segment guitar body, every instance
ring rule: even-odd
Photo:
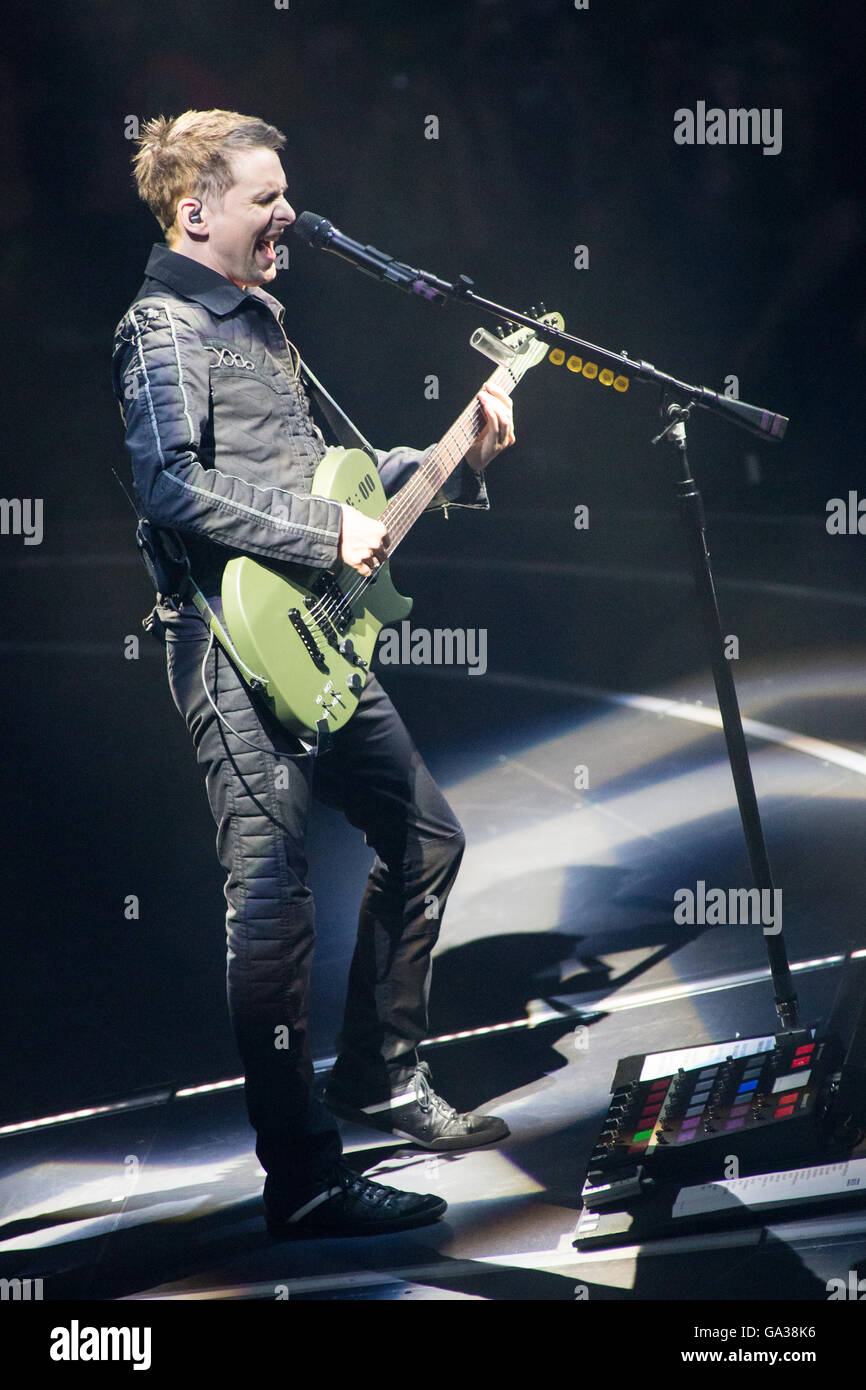
[[[226,566],[222,588],[224,619],[231,640],[245,665],[265,680],[264,696],[278,719],[294,734],[307,735],[341,729],[354,712],[367,677],[381,626],[406,618],[413,601],[400,595],[393,586],[387,561],[379,569],[374,583],[364,583],[357,571],[345,565],[333,572],[290,566],[274,566],[246,557],[233,558]],[[369,456],[360,449],[331,448],[322,458],[310,487],[314,495],[351,506],[369,517],[380,518],[388,503],[377,471]]]
[[[222,591],[225,628],[250,685],[262,693],[278,719],[293,733],[319,736],[339,730],[353,715],[365,685],[380,629],[409,615],[413,602],[394,590],[387,561],[376,572],[375,580],[362,578],[353,568],[341,565],[333,572],[237,557],[225,566]],[[324,455],[312,480],[311,493],[352,507],[369,517],[384,520],[392,552],[487,425],[486,416],[476,397],[394,497],[386,499],[375,464],[362,449],[332,448]],[[495,358],[500,364],[488,382],[507,394],[526,371],[546,357],[547,348],[534,329],[521,328],[495,344]],[[540,324],[563,328],[562,315],[546,312]],[[476,346],[483,329],[471,339]],[[211,623],[219,641],[226,640]]]

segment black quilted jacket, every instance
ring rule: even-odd
[[[215,593],[226,560],[238,552],[320,567],[332,567],[338,558],[341,521],[340,504],[310,495],[311,478],[327,445],[310,415],[308,400],[298,376],[298,356],[282,330],[283,306],[261,289],[243,290],[215,272],[163,246],[153,247],[144,283],[114,334],[113,385],[123,413],[135,487],[143,511],[154,525],[176,528],[184,534],[197,583]],[[433,505],[488,506],[483,480],[462,463]],[[424,455],[407,447],[378,453],[380,475],[387,495],[397,491]]]

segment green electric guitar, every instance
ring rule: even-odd
[[[294,734],[321,735],[339,730],[352,717],[365,684],[380,628],[407,617],[413,601],[399,594],[392,583],[387,562],[376,571],[375,579],[365,578],[348,565],[334,572],[293,566],[274,567],[245,556],[230,560],[225,569],[222,590],[225,626],[237,654],[279,720]],[[381,519],[389,535],[388,555],[394,550],[487,425],[484,413],[476,397],[402,488],[388,501],[374,463],[362,449],[331,448],[322,458],[311,485],[312,494],[351,506],[367,516]],[[507,360],[494,371],[488,382],[508,395],[525,372],[544,358],[548,349],[530,328],[523,328],[494,344]],[[562,316],[547,313],[539,322],[562,329]]]

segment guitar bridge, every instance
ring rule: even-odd
[[[328,668],[324,656],[314,641],[312,634],[309,630],[299,609],[294,608],[288,611],[288,616],[315,665],[321,670],[326,672]]]

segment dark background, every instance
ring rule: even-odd
[[[691,454],[712,517],[752,519],[727,525],[719,565],[733,577],[768,562],[784,518],[820,549],[827,500],[858,486],[862,467],[863,273],[862,42],[866,13],[859,4],[591,2],[584,12],[567,0],[436,0],[428,5],[327,0],[187,0],[182,4],[77,0],[5,31],[0,73],[4,442],[0,494],[44,498],[45,536],[39,548],[2,535],[4,717],[3,747],[5,1119],[22,1118],[163,1082],[190,1084],[238,1072],[223,999],[222,897],[212,826],[186,735],[163,682],[160,648],[142,635],[138,661],[123,656],[151,597],[132,545],[133,519],[109,468],[129,476],[109,375],[112,330],[138,285],[157,226],[134,195],[128,118],[217,106],[258,114],[285,131],[289,201],[327,216],[349,234],[447,278],[469,273],[481,293],[523,309],[542,298],[577,334],[716,389],[736,373],[742,397],[793,418],[784,446],[766,445],[703,414],[690,427]],[[657,424],[655,389],[635,383],[624,396],[543,363],[516,393],[517,447],[491,471],[492,514],[423,518],[414,553],[441,559],[412,577],[418,623],[489,625],[492,639],[514,629],[493,577],[471,589],[447,575],[448,558],[475,556],[575,560],[574,505],[590,506],[596,559],[666,548],[670,518],[668,462],[648,444]],[[442,433],[488,373],[467,342],[479,316],[417,303],[290,239],[290,265],[271,287],[287,306],[286,331],[375,443],[426,445]],[[628,611],[595,614],[607,658],[588,642],[567,674],[647,691],[702,664],[698,633],[671,651],[664,630],[644,623],[638,593]],[[313,831],[322,938],[319,995],[331,1001],[346,960],[367,851],[324,818]],[[783,152],[772,158],[755,147],[680,147],[673,142],[674,110],[696,105],[783,108]],[[484,727],[470,709],[455,735],[438,703],[408,693],[420,746],[437,771]],[[836,539],[827,552],[838,582],[859,586],[859,539]],[[554,644],[515,652],[511,665],[557,676],[563,665]],[[317,1014],[316,1051],[333,1051],[337,1006]],[[589,246],[589,269],[573,268],[575,245]],[[752,615],[772,648],[772,615]],[[138,896],[140,918],[125,920],[124,899]],[[439,117],[439,140],[423,138],[429,114]],[[440,399],[424,399],[428,375],[439,377]]]

